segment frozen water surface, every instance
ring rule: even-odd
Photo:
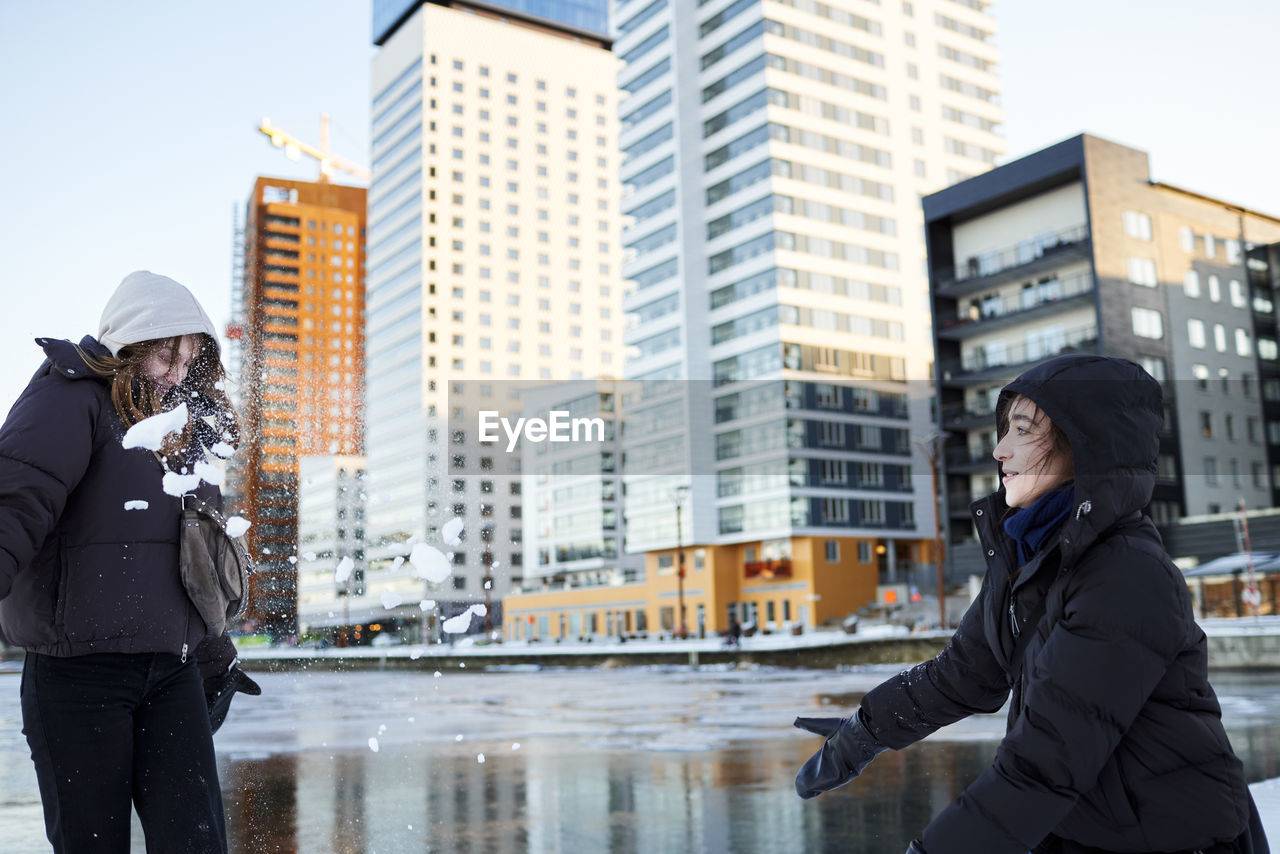
[[[350,854],[420,852],[820,852],[897,852],[987,764],[1004,729],[1002,715],[972,717],[905,751],[884,753],[858,781],[807,803],[794,795],[793,774],[819,740],[790,726],[795,715],[842,715],[855,708],[861,694],[901,668],[877,665],[838,672],[723,667],[586,670],[515,668],[486,672],[470,669],[339,673],[326,671],[254,674],[265,690],[260,698],[238,697],[216,742],[233,852],[284,852]],[[20,725],[17,675],[0,673],[0,834],[6,854],[46,851],[35,781]],[[1215,679],[1233,742],[1252,780],[1280,777],[1280,759],[1272,747],[1280,737],[1280,674],[1217,674]],[[1270,822],[1280,813],[1280,783],[1255,787]],[[140,831],[135,831],[134,851],[144,851]]]

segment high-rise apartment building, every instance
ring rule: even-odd
[[[242,351],[239,396],[244,440],[230,467],[240,514],[253,521],[248,536],[259,567],[252,577],[248,618],[262,630],[284,633],[296,631],[296,574],[297,514],[298,456],[309,454],[360,454],[363,450],[363,432],[365,188],[263,177],[256,179],[246,214],[242,312],[237,329]]]
[[[792,582],[785,567],[802,553],[843,554],[835,568],[890,580],[924,559],[934,531],[930,477],[916,443],[930,432],[931,343],[919,197],[924,192],[987,170],[1003,150],[994,22],[982,0],[878,3],[865,0],[629,0],[614,5],[615,51],[625,64],[618,83],[627,96],[621,107],[626,276],[634,285],[624,305],[637,321],[625,339],[633,349],[624,375],[654,387],[647,400],[627,407],[626,418],[654,430],[624,430],[629,459],[656,450],[667,466],[643,471],[627,466],[627,549],[670,552],[675,543],[671,496],[681,481],[691,487],[684,542],[739,545],[744,594],[774,583],[751,568],[774,566],[778,589]],[[735,615],[754,620],[754,603],[728,603]],[[790,617],[806,623],[815,616],[806,603]],[[852,557],[864,551],[878,556],[861,566]]]
[[[1044,149],[925,198],[941,422],[948,435],[945,463],[952,541],[963,542],[971,538],[970,501],[996,491],[994,407],[1001,387],[1031,364],[1065,351],[1095,352],[1132,359],[1164,384],[1166,413],[1151,513],[1158,525],[1185,516],[1228,512],[1242,500],[1252,509],[1274,504],[1273,466],[1280,440],[1280,373],[1273,289],[1265,268],[1266,244],[1280,240],[1280,218],[1151,179],[1147,153],[1085,134]]]
[[[522,386],[622,373],[621,274],[616,59],[610,54],[602,3],[429,3],[389,0],[374,3],[374,40],[380,48],[373,61],[369,268],[368,453],[370,544],[369,596],[391,593],[407,603],[387,614],[411,619],[421,598],[431,599],[446,619],[489,595],[494,603],[523,574],[524,557],[519,468],[502,446],[476,447],[477,427],[460,398],[492,399],[498,409],[516,408]],[[453,574],[441,584],[428,586],[408,563],[398,562],[419,541],[449,551]],[[465,522],[463,541],[453,547],[441,543],[440,528],[456,516]]]

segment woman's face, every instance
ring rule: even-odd
[[[177,339],[176,351],[171,342],[167,341],[149,355],[142,365],[142,371],[153,383],[162,396],[184,380],[197,353],[198,347],[195,335],[187,334]]]
[[[1010,507],[1027,508],[1047,492],[1072,479],[1073,473],[1070,459],[1063,459],[1052,453],[1053,445],[1050,420],[1030,399],[1020,398],[1010,407],[1006,432],[993,451],[994,458],[1002,464],[1006,502]]]

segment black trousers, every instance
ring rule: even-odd
[[[24,727],[40,787],[47,834],[56,854],[126,854],[130,849],[131,804],[137,809],[149,851],[154,854],[223,854],[227,851],[223,809],[205,696],[195,661],[168,654],[96,654],[65,658],[27,653],[22,676],[21,697]]]

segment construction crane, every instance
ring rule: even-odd
[[[333,154],[329,149],[329,116],[324,112],[321,116],[321,141],[318,149],[286,131],[271,124],[270,119],[264,117],[258,127],[259,131],[267,136],[275,147],[284,149],[285,156],[297,162],[303,154],[315,158],[320,164],[320,181],[330,181],[335,170],[343,171],[366,183],[370,181],[371,175],[369,169]]]

